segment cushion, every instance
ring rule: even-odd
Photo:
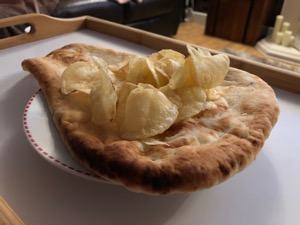
[[[145,19],[152,18],[156,16],[161,16],[161,15],[169,13],[173,8],[174,1],[172,0],[143,0],[141,4],[136,4],[133,2],[131,2],[125,5],[125,16],[124,20],[125,24],[131,23],[134,22]]]
[[[99,0],[76,0],[78,1],[70,0],[61,0],[52,16],[64,18],[68,18],[89,15],[87,16],[92,16],[98,18],[105,19],[114,22],[120,23],[124,23],[123,19],[124,17],[124,13],[123,6],[115,1]]]

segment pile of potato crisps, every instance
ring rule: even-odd
[[[229,65],[229,58],[224,54],[220,54],[212,56],[208,51],[201,49],[197,49],[189,45],[187,45],[189,56],[187,57],[173,50],[162,50],[147,57],[141,57],[134,54],[126,60],[115,65],[108,65],[105,61],[98,57],[94,57],[94,62],[85,62],[81,61],[72,64],[66,68],[61,77],[61,92],[66,95],[75,91],[83,92],[91,96],[92,107],[92,120],[104,129],[109,130],[116,130],[122,138],[129,140],[149,138],[164,132],[173,124],[196,115],[203,110],[203,106],[206,101],[212,98],[218,98],[217,93],[213,96],[208,94],[215,87],[221,84],[228,71]]]

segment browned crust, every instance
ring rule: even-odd
[[[173,126],[159,138],[163,141],[166,136],[172,136],[183,130],[197,130],[205,135],[218,135],[217,140],[204,144],[193,144],[195,140],[189,137],[179,138],[168,146],[164,145],[146,146],[139,141],[127,141],[103,131],[90,122],[90,112],[88,106],[78,106],[60,93],[60,73],[69,64],[78,60],[87,61],[91,59],[85,53],[90,53],[105,56],[107,61],[115,63],[127,57],[127,53],[121,53],[95,46],[80,44],[72,44],[51,53],[46,58],[37,58],[24,60],[22,64],[23,68],[31,72],[39,83],[46,98],[55,123],[67,147],[75,159],[85,166],[111,182],[123,185],[130,190],[139,191],[154,194],[163,194],[171,192],[188,192],[210,187],[225,180],[249,165],[256,157],[277,120],[279,109],[274,92],[267,84],[258,77],[236,69],[231,69],[225,79],[222,89],[229,106],[223,109],[221,106],[214,110],[208,110],[193,118]]]

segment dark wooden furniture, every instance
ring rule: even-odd
[[[276,0],[210,0],[209,4],[207,20],[206,25],[205,34],[214,36],[238,42],[244,43],[250,45],[255,45],[258,40],[265,36],[266,36],[268,27],[267,27],[271,14],[273,5]]]

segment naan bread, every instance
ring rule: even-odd
[[[28,59],[24,60],[22,64],[23,68],[33,74],[40,85],[45,96],[54,121],[68,150],[77,161],[103,178],[113,183],[122,185],[133,191],[155,194],[164,194],[172,192],[188,192],[211,187],[227,179],[243,169],[253,161],[265,142],[277,120],[279,113],[279,107],[274,93],[271,87],[258,77],[241,70],[230,68],[222,85],[217,87],[218,91],[223,92],[222,97],[207,102],[204,110],[194,117],[186,119],[173,125],[163,133],[151,138],[150,142],[139,140],[125,140],[119,137],[115,132],[102,129],[91,121],[91,101],[87,94],[80,92],[75,92],[68,95],[62,94],[60,77],[64,70],[71,64],[78,61],[92,62],[95,56],[101,58],[111,67],[117,67],[129,58],[131,54],[119,52],[97,46],[82,44],[71,44],[54,51],[45,57]]]

